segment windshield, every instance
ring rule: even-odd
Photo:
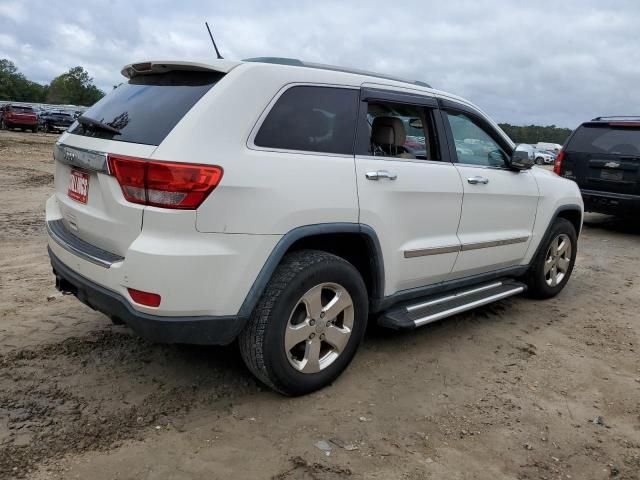
[[[105,129],[93,127],[88,121],[83,124],[77,123],[69,132],[73,134],[110,139],[117,141],[154,145],[159,145],[182,118],[224,74],[213,72],[174,71],[165,73],[138,76],[119,86],[81,115],[118,130],[121,134],[117,135]]]

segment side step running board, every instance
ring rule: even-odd
[[[515,280],[509,279],[478,285],[468,289],[454,291],[444,295],[415,300],[394,307],[386,312],[378,319],[378,323],[382,326],[395,329],[410,329],[420,326],[515,295],[521,293],[526,290],[526,285]]]

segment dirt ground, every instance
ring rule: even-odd
[[[258,385],[243,366],[235,348],[151,345],[70,297],[57,294],[45,249],[43,207],[52,190],[52,135],[0,131],[0,478],[67,479],[338,479],[640,479],[640,224],[588,214],[573,277],[560,297],[542,302],[518,297],[408,333],[395,333],[372,328],[352,365],[333,386],[303,398],[284,398]]]

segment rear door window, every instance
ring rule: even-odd
[[[254,140],[256,146],[276,149],[353,155],[355,129],[359,99],[359,90],[329,87],[297,86],[289,89],[282,94],[266,117]]]
[[[367,109],[368,151],[361,153],[370,156],[378,156],[410,159],[433,160],[440,160],[436,139],[432,109],[417,105],[384,101],[384,100],[371,100],[367,101]]]
[[[110,139],[118,141],[154,145],[159,145],[169,133],[192,107],[225,75],[217,72],[172,71],[167,73],[136,76],[119,86],[84,113],[83,116],[107,125],[107,129],[76,123],[69,133],[79,135]],[[120,132],[108,131],[108,126]]]
[[[640,156],[640,127],[620,127],[605,125],[582,125],[575,132],[567,146],[567,151],[587,153],[595,153]]]

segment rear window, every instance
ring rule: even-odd
[[[359,99],[357,90],[329,87],[298,86],[290,88],[278,100],[267,116],[254,140],[255,145],[269,148],[315,152],[343,154],[353,154],[355,128]]]
[[[169,133],[192,107],[225,75],[221,73],[213,72],[174,71],[165,73],[137,76],[119,86],[85,112],[83,116],[107,125],[107,129],[103,129],[76,123],[69,132],[73,134],[108,139],[125,142],[153,145],[159,145]],[[115,128],[120,134],[108,131],[108,127]]]
[[[565,150],[586,153],[596,153],[626,155],[640,155],[640,128],[634,127],[620,127],[605,125],[582,125],[575,132]]]
[[[34,113],[34,111],[32,107],[24,106],[11,106],[10,109],[12,112],[21,113]]]

